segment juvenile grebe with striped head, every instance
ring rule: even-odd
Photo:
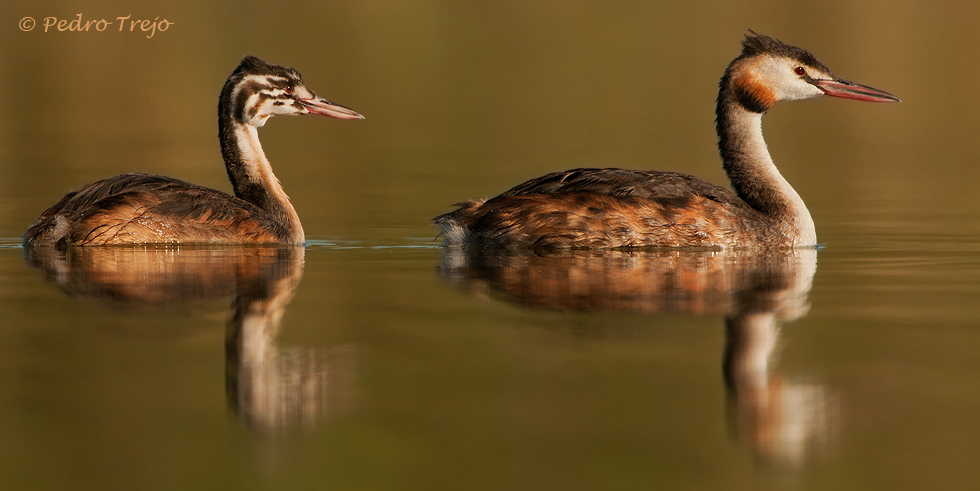
[[[761,117],[776,101],[808,99],[824,95],[871,102],[896,102],[900,99],[880,90],[841,80],[808,52],[754,32],[743,41],[743,51],[727,68],[720,83],[716,112],[716,127],[724,167],[735,193],[685,174],[670,172],[584,168],[549,174],[519,185],[490,200],[477,200],[459,204],[461,208],[433,219],[441,227],[445,246],[529,248],[709,247],[716,248],[753,247],[811,247],[817,245],[813,221],[801,198],[776,169],[762,136]]]
[[[67,195],[43,213],[28,229],[24,237],[24,246],[57,245],[104,245],[150,243],[219,244],[224,243],[266,243],[303,244],[305,237],[298,215],[275,176],[262,148],[257,131],[271,116],[315,114],[342,119],[364,119],[357,112],[319,97],[304,85],[300,74],[294,69],[269,64],[247,55],[224,84],[219,100],[219,136],[222,153],[235,196],[167,177],[144,174],[124,174],[93,183]]]

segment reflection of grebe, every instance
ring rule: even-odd
[[[305,236],[297,214],[276,178],[260,144],[257,131],[271,116],[314,114],[344,119],[361,119],[361,115],[349,109],[320,98],[306,87],[297,71],[266,63],[254,57],[246,57],[225,83],[219,101],[219,135],[225,164],[236,196],[166,177],[143,174],[126,174],[99,181],[67,195],[43,213],[28,229],[24,237],[24,245],[94,245],[144,243],[303,243]]]
[[[473,291],[486,292],[503,297],[509,303],[540,309],[586,311],[622,311],[656,313],[731,314],[747,303],[762,304],[770,311],[778,313],[781,320],[795,319],[806,311],[806,299],[816,267],[816,249],[808,249],[784,252],[770,251],[717,251],[623,250],[603,251],[581,250],[556,250],[544,252],[511,251],[501,254],[494,251],[461,251],[450,249],[443,255],[440,273],[447,280]]]
[[[229,406],[251,427],[259,430],[274,431],[295,426],[307,426],[331,414],[336,414],[348,407],[351,398],[354,352],[347,346],[322,349],[278,346],[275,341],[282,317],[302,277],[304,257],[303,246],[204,246],[86,247],[65,252],[49,247],[27,248],[27,261],[72,296],[98,299],[125,309],[170,309],[198,300],[235,296],[226,332],[226,388]]]
[[[468,201],[455,211],[438,217],[433,221],[441,226],[446,245],[465,245],[511,247],[605,248],[637,246],[681,247],[686,246],[728,247],[747,246],[812,246],[817,243],[813,222],[802,200],[777,170],[766,148],[761,129],[761,117],[776,101],[808,99],[824,95],[866,101],[899,101],[897,97],[881,91],[841,80],[806,51],[754,33],[743,42],[743,53],[730,64],[722,78],[717,104],[717,129],[723,164],[736,194],[683,173],[610,169],[578,169],[550,174],[524,183],[488,201]]]
[[[723,369],[733,433],[749,445],[762,462],[798,465],[834,441],[836,411],[834,394],[818,384],[797,382],[777,373],[775,359],[781,323],[801,318],[808,310],[807,298],[816,269],[816,248],[785,251],[564,251],[462,251],[448,248],[439,271],[445,279],[479,294],[485,293],[523,307],[561,311],[723,314],[726,336]]]

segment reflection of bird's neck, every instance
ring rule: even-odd
[[[778,339],[778,326],[775,312],[749,312],[726,317],[726,344],[724,358],[724,367],[726,382],[729,388],[736,392],[741,390],[764,389],[768,383],[770,364]]]
[[[245,275],[240,279],[233,307],[234,311],[229,323],[229,336],[226,341],[229,355],[239,359],[262,361],[272,348],[285,308],[291,300],[302,276],[303,264],[303,249],[298,246],[283,248],[271,248],[267,251],[274,253],[276,257],[260,259],[270,262],[257,264],[262,268],[257,274]]]
[[[240,284],[226,338],[226,387],[228,391],[228,402],[244,421],[257,429],[275,431],[289,426],[311,424],[326,415],[328,409],[341,409],[348,390],[342,383],[349,371],[349,353],[342,349],[325,350],[277,347],[275,340],[286,307],[294,295],[302,273],[303,249],[298,247],[276,250],[282,255],[276,268],[270,268],[267,275],[247,278]]]
[[[245,110],[243,101],[248,100],[248,95],[241,92],[250,90],[250,86],[244,83],[234,84],[233,79],[229,79],[222,92],[219,102],[219,137],[226,168],[236,196],[257,206],[268,213],[275,222],[274,230],[286,243],[303,243],[305,237],[298,215],[275,175],[260,142],[256,126],[245,123],[244,115],[235,113]]]
[[[740,438],[748,442],[758,456],[772,463],[799,465],[811,454],[825,446],[835,434],[834,421],[834,400],[823,386],[789,381],[774,371],[774,354],[778,338],[779,322],[775,313],[766,311],[748,311],[734,314],[726,318],[726,343],[724,363],[725,380],[729,396],[730,421]]]
[[[730,75],[731,66],[722,80],[716,111],[716,128],[719,138],[719,146],[724,168],[737,195],[753,208],[776,221],[779,231],[789,239],[792,245],[816,245],[816,236],[814,223],[802,199],[779,172],[770,155],[763,137],[761,123],[764,107],[747,108],[744,101],[746,97],[737,97],[743,92]]]

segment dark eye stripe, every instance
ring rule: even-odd
[[[240,88],[235,95],[234,107],[237,119],[243,123],[248,119],[257,113],[257,109],[249,109],[247,106],[248,100],[253,94],[269,87],[266,85],[253,80],[249,80],[241,84]]]
[[[291,94],[297,84],[294,80],[275,78],[273,79],[266,79],[266,83],[253,79],[246,80],[241,83],[235,99],[235,105],[238,115],[238,120],[242,122],[255,117],[258,113],[261,106],[268,100],[275,100],[274,105],[279,106],[296,101]],[[248,105],[249,99],[256,94],[258,95],[250,106]],[[286,92],[273,95],[269,91],[282,90]]]

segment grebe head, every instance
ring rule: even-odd
[[[310,114],[323,115],[341,119],[363,119],[362,115],[348,108],[321,98],[305,86],[299,73],[295,69],[268,64],[253,56],[246,56],[225,84],[222,94],[222,99],[228,98],[231,119],[238,123],[261,128],[271,116],[284,115],[299,115]]]
[[[884,91],[839,79],[825,66],[806,50],[788,45],[776,39],[752,32],[743,42],[743,53],[731,63],[723,80],[734,93],[738,102],[751,111],[761,113],[769,109],[776,101],[809,99],[823,95],[872,102],[896,102],[900,99]]]

